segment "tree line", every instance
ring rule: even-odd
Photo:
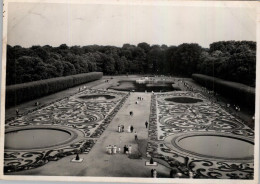
[[[121,47],[92,45],[80,47],[81,46],[74,46],[68,47],[65,43],[56,48],[48,45],[42,46],[33,46],[29,48],[24,48],[20,46],[7,46],[7,60],[6,83],[8,85],[23,83],[51,78],[71,75],[96,71],[102,72],[106,75],[131,74],[159,74],[189,77],[194,73],[199,73],[217,77],[224,79],[243,83],[251,86],[255,86],[256,59],[256,42],[248,41],[223,41],[210,44],[210,48],[203,48],[199,45],[195,43],[184,43],[178,46],[156,45],[150,45],[144,42],[137,45],[125,44]]]

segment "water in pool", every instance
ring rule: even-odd
[[[204,136],[193,136],[182,138],[184,139],[179,140],[178,145],[182,148],[189,151],[203,155],[208,156],[218,157],[232,159],[236,158],[240,158],[253,157],[254,151],[254,147],[253,143],[234,138],[229,137],[215,136],[208,136],[202,135]]]
[[[80,96],[79,98],[86,100],[94,100],[101,101],[105,100],[114,99],[115,97],[116,96],[106,95],[86,95],[84,96]]]
[[[22,130],[7,132],[5,136],[5,149],[30,149],[43,148],[52,146],[63,143],[71,137],[70,133],[65,131],[53,129],[24,129]]]
[[[196,103],[201,102],[204,100],[194,98],[186,97],[175,97],[171,98],[167,98],[164,100],[173,102],[178,103]]]
[[[144,91],[151,92],[164,92],[180,90],[175,88],[171,85],[174,83],[166,82],[148,83],[137,83],[134,81],[119,81],[119,85],[114,87],[110,87],[110,89],[112,89],[122,91],[131,91],[133,90],[137,92],[146,92]]]

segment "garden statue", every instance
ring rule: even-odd
[[[80,160],[79,155],[77,152],[76,159],[74,160]]]
[[[154,164],[153,158],[150,159],[150,164]]]

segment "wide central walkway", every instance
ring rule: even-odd
[[[149,120],[151,97],[151,93],[131,93],[125,103],[116,115],[110,124],[101,136],[88,154],[81,154],[80,157],[85,159],[80,163],[72,163],[71,160],[75,155],[64,158],[58,161],[52,161],[41,167],[34,169],[20,172],[15,174],[34,175],[79,176],[93,176],[134,177],[150,177],[152,168],[155,168],[161,177],[169,175],[169,169],[163,166],[159,165],[157,167],[145,166],[145,161],[149,161],[147,158],[137,159],[129,159],[127,154],[123,154],[123,149],[124,145],[131,145],[133,154],[138,153],[138,145],[134,137],[134,133],[127,133],[128,126],[133,125],[134,129],[137,133],[138,137],[139,146],[142,150],[146,150],[146,141],[148,138],[148,130],[145,126],[145,121]],[[106,145],[116,145],[121,147],[121,152],[114,155],[110,155],[106,153]],[[124,125],[126,131],[122,133],[117,132],[118,125]],[[143,101],[138,100],[138,104],[135,103],[138,97],[142,97]],[[133,116],[128,115],[130,111],[133,111]]]

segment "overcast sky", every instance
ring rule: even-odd
[[[110,45],[121,46],[125,43],[136,44],[143,42],[154,44],[178,45],[182,43],[197,43],[204,47],[209,47],[209,44],[216,41],[231,40],[245,40],[256,41],[256,12],[255,8],[245,7],[236,8],[232,7],[212,7],[209,1],[209,7],[202,7],[198,6],[194,7],[188,6],[152,6],[130,5],[98,5],[90,4],[86,5],[80,4],[75,5],[44,3],[46,4],[32,3],[9,3],[8,10],[8,44],[13,45],[20,45],[25,47],[29,47],[33,45],[45,45],[58,46],[64,43],[68,45],[90,45],[94,44],[101,45]]]

